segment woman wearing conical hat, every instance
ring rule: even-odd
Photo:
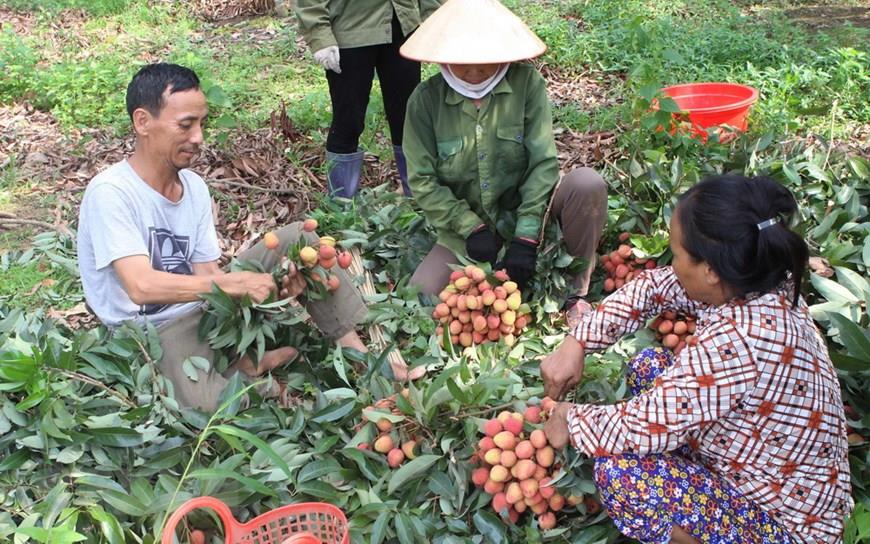
[[[519,18],[495,0],[448,0],[420,26],[399,51],[406,58],[440,64],[441,72],[418,86],[409,100],[404,133],[404,145],[412,194],[437,232],[437,243],[410,280],[426,294],[436,294],[449,282],[449,264],[458,263],[457,254],[505,268],[512,279],[523,285],[534,275],[544,216],[550,202],[552,215],[559,220],[569,254],[581,258],[587,267],[574,279],[577,295],[586,295],[599,239],[606,219],[606,184],[592,168],[578,168],[560,179],[549,104],[544,79],[531,64],[519,62],[542,54],[547,47]]]

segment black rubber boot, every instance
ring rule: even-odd
[[[408,182],[407,165],[405,155],[404,155],[402,146],[398,145],[394,145],[393,147],[396,166],[399,174],[404,195],[408,197],[412,196],[410,186],[409,188]]]
[[[360,150],[355,153],[344,154],[334,153],[327,150],[326,155],[328,170],[328,184],[330,196],[334,196],[348,198],[355,196],[359,186],[364,155],[364,151]]]

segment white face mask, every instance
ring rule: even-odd
[[[479,99],[487,95],[502,80],[511,63],[504,63],[499,68],[491,77],[479,83],[473,84],[460,79],[453,74],[448,65],[442,64],[440,66],[441,72],[448,85],[460,94],[466,97],[474,99]]]

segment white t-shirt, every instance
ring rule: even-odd
[[[183,197],[177,202],[172,202],[156,191],[137,175],[125,159],[113,165],[95,177],[87,186],[80,209],[77,241],[79,266],[87,303],[105,325],[115,327],[130,319],[140,322],[146,319],[157,325],[191,311],[203,302],[137,305],[129,298],[112,265],[114,260],[134,255],[148,256],[153,269],[178,274],[193,274],[192,264],[216,261],[221,254],[214,226],[208,187],[199,176],[188,170],[181,170],[178,175],[183,185]]]

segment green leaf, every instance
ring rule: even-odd
[[[268,456],[275,464],[279,468],[286,474],[289,479],[292,479],[292,475],[288,465],[266,442],[247,431],[228,425],[218,425],[213,428],[214,431],[222,435],[226,435],[244,439],[254,446],[260,451]]]
[[[76,485],[94,487],[99,489],[112,490],[122,493],[126,493],[126,490],[116,481],[109,477],[93,474],[86,474],[79,477],[75,480]]]
[[[676,64],[685,64],[685,58],[677,51],[673,49],[667,49],[663,51],[662,56],[667,60]]]
[[[862,276],[850,269],[838,266],[834,266],[839,282],[844,286],[858,298],[870,298],[870,283]]]
[[[391,412],[384,410],[372,408],[367,408],[362,411],[363,415],[368,421],[375,422],[379,421],[381,419],[386,419],[394,424],[405,420],[405,416],[394,414]]]
[[[60,482],[52,488],[50,492],[46,496],[43,501],[44,514],[43,521],[44,526],[54,527],[58,525],[59,517],[64,509],[69,505],[72,495],[66,491],[66,482]]]
[[[207,480],[222,480],[231,479],[243,484],[248,488],[252,489],[262,494],[270,496],[277,496],[276,492],[259,481],[255,479],[242,475],[235,471],[220,469],[208,468],[204,468],[193,471],[189,474],[189,478],[199,478]]]
[[[388,526],[393,514],[387,510],[381,511],[372,527],[370,544],[379,544],[384,540]]]
[[[345,362],[342,353],[342,348],[334,349],[333,358],[333,368],[335,369],[336,373],[343,382],[349,385],[351,385],[347,377],[345,367]]]
[[[392,476],[389,481],[388,489],[388,493],[392,494],[399,488],[409,481],[424,475],[431,466],[443,457],[441,455],[422,455],[401,466]]]
[[[648,83],[641,86],[638,92],[644,99],[648,101],[652,101],[655,96],[658,92],[660,90],[661,86],[655,83]]]
[[[230,129],[237,128],[238,123],[234,116],[230,114],[226,113],[214,120],[210,125],[215,128],[219,128]]]
[[[660,110],[665,112],[672,113],[679,113],[683,111],[681,109],[678,105],[672,98],[667,97],[663,97],[659,99],[659,106]]]
[[[211,85],[205,93],[209,104],[218,107],[231,107],[231,102],[225,91],[218,85]]]
[[[782,170],[788,180],[794,184],[798,185],[802,182],[799,174],[795,167],[789,162],[785,161],[782,165]]]
[[[372,460],[367,457],[364,452],[354,447],[342,448],[341,452],[344,456],[355,462],[364,477],[371,481],[378,481],[379,477],[368,464],[370,463],[375,464]]]
[[[838,369],[850,372],[858,372],[870,370],[870,360],[860,359],[832,351],[830,354],[831,359],[835,366]]]
[[[338,498],[338,494],[333,486],[325,482],[319,481],[309,481],[298,485],[296,490],[300,493],[321,499],[331,503],[337,502]]]
[[[398,541],[402,543],[412,543],[417,541],[413,527],[413,526],[407,514],[399,513],[399,515],[395,517],[395,525]]]
[[[828,314],[832,322],[838,329],[841,343],[848,349],[849,355],[858,359],[866,361],[870,361],[870,334],[848,319],[837,313]]]
[[[457,492],[456,487],[447,474],[441,472],[437,472],[431,476],[428,482],[429,489],[435,494],[449,499],[453,499]]]
[[[190,358],[183,360],[182,369],[188,379],[194,382],[198,382],[199,379],[197,371],[190,359]]]
[[[89,507],[88,512],[93,520],[99,523],[100,530],[103,536],[109,544],[125,544],[124,532],[117,518],[96,505]]]
[[[468,404],[469,400],[467,395],[459,387],[454,380],[447,380],[445,384],[448,390],[456,401],[457,401],[461,404]]]
[[[325,475],[339,472],[342,467],[333,459],[329,458],[327,459],[315,461],[304,466],[299,472],[297,476],[297,482],[303,482],[320,478]]]
[[[813,163],[806,163],[806,169],[809,175],[813,178],[817,180],[822,181],[829,183],[831,182],[830,175],[820,167]]]
[[[56,458],[56,461],[62,464],[69,464],[74,463],[80,459],[84,452],[83,448],[78,445],[73,445],[65,448],[59,452]]]
[[[845,287],[831,280],[813,273],[811,275],[811,283],[820,294],[828,300],[834,302],[847,302],[851,304],[857,304],[860,300]]]
[[[137,499],[125,493],[110,490],[106,490],[101,493],[102,500],[121,512],[134,517],[143,517],[149,513],[148,508]]]
[[[191,362],[195,367],[202,371],[207,373],[211,368],[211,364],[209,360],[203,357],[197,356],[190,356],[187,360]]]
[[[334,403],[330,403],[327,407],[313,415],[310,419],[312,422],[319,423],[336,421],[345,417],[355,409],[356,405],[356,401],[353,399],[349,399],[342,402]]]
[[[848,158],[848,163],[853,172],[859,179],[866,180],[870,180],[870,162],[863,158],[858,156],[853,156]]]
[[[473,522],[479,533],[483,535],[491,544],[500,544],[508,541],[505,525],[498,517],[488,511],[482,510],[477,510],[473,517]]]
[[[78,542],[87,540],[87,537],[73,530],[59,527],[54,527],[50,529],[46,529],[39,527],[25,527],[17,529],[16,534],[21,534],[32,538],[42,543],[53,544],[64,544]]]
[[[246,385],[242,377],[242,373],[236,371],[228,381],[219,397],[218,405],[222,406],[226,405],[223,412],[226,416],[233,416],[237,414],[241,408],[241,404],[244,397],[242,391],[246,389]]]
[[[0,462],[0,472],[4,472],[14,470],[23,465],[29,459],[29,454],[27,450],[21,449],[10,455],[3,458]]]
[[[120,427],[106,427],[102,428],[92,428],[87,431],[96,443],[103,445],[125,448],[137,446],[143,443],[143,439],[139,432],[132,429]]]

